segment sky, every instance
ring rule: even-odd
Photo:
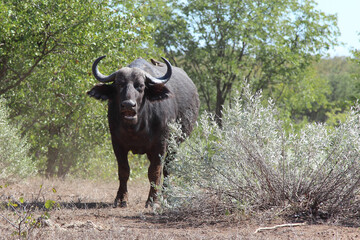
[[[338,40],[346,45],[344,46],[339,46],[329,51],[330,56],[351,56],[350,49],[353,48],[360,49],[360,0],[315,0],[318,4],[317,8],[322,11],[328,14],[337,14],[338,20],[338,25],[341,35]]]

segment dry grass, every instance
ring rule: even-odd
[[[29,239],[330,239],[355,239],[360,236],[360,231],[355,228],[351,228],[321,225],[310,225],[277,229],[254,233],[257,228],[285,223],[282,219],[260,222],[255,216],[256,222],[250,218],[234,221],[234,217],[223,217],[194,215],[186,217],[177,217],[173,215],[163,215],[155,214],[152,209],[145,209],[144,206],[148,191],[148,183],[144,180],[131,181],[129,185],[129,204],[127,208],[112,208],[112,203],[118,186],[117,182],[92,181],[75,179],[61,180],[55,179],[49,180],[34,178],[11,184],[0,190],[1,202],[6,202],[8,198],[17,199],[23,197],[26,202],[37,203],[40,208],[46,200],[53,200],[60,204],[60,207],[50,211],[50,218],[44,221],[41,227],[36,229],[29,235]],[[4,219],[0,217],[0,239],[17,238],[11,235],[14,230]],[[44,213],[42,209],[38,209],[33,211],[34,219]],[[1,209],[1,215],[8,216],[12,214],[11,210]],[[41,184],[42,186],[40,197],[37,196]]]

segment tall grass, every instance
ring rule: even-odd
[[[171,176],[168,180],[170,184],[164,191],[164,205],[171,210],[181,209],[196,210],[204,211],[209,208],[218,207],[225,211],[236,210],[248,213],[262,209],[269,209],[273,207],[283,207],[294,212],[305,212],[313,216],[324,212],[330,215],[336,214],[349,207],[354,200],[360,189],[360,137],[359,104],[349,112],[347,120],[336,128],[331,130],[325,124],[313,123],[306,126],[299,132],[291,131],[286,133],[281,121],[277,118],[278,114],[272,100],[264,105],[261,94],[251,95],[247,89],[241,100],[237,99],[231,108],[225,109],[223,116],[221,129],[215,122],[213,116],[205,113],[201,116],[198,127],[187,141],[179,147],[175,143],[181,132],[177,125],[172,125],[173,136],[169,143],[177,152],[175,160],[170,164]]]

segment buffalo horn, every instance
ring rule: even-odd
[[[100,72],[98,69],[98,64],[102,59],[106,57],[107,56],[102,56],[98,58],[94,61],[94,62],[92,66],[92,72],[94,76],[98,81],[106,83],[106,82],[110,82],[114,81],[116,74],[116,72],[115,72],[110,75],[106,76],[101,73]]]
[[[168,82],[171,77],[172,73],[172,67],[169,61],[162,57],[163,60],[167,66],[167,70],[166,74],[162,77],[158,78],[152,76],[148,74],[146,74],[146,78],[150,81],[151,84],[164,84]]]

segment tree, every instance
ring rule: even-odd
[[[224,104],[229,100],[232,90],[236,88],[241,90],[246,82],[250,84],[253,91],[263,89],[267,94],[275,99],[280,98],[282,92],[277,90],[280,85],[288,84],[296,80],[295,76],[306,69],[311,63],[324,53],[326,49],[335,44],[338,31],[336,24],[336,15],[326,15],[322,12],[315,9],[315,2],[311,0],[300,1],[292,0],[270,0],[265,1],[241,0],[218,0],[214,1],[204,0],[190,0],[177,3],[172,1],[173,10],[171,19],[176,23],[174,24],[156,25],[164,29],[155,33],[168,33],[170,37],[165,41],[167,54],[171,55],[175,54],[181,60],[181,64],[196,82],[199,88],[200,94],[207,110],[214,111],[219,122],[221,118]],[[187,23],[185,30],[183,22]],[[171,25],[173,29],[168,28]]]
[[[329,103],[328,97],[331,93],[331,88],[326,78],[319,75],[315,66],[314,63],[301,72],[298,75],[293,77],[294,79],[289,83],[278,84],[274,90],[275,91],[282,94],[278,94],[279,98],[275,99],[282,119],[290,128],[289,124],[296,127],[296,129],[300,129],[309,122],[325,122],[326,118],[325,112],[328,111]]]
[[[335,57],[329,58],[321,59],[315,66],[320,76],[327,79],[329,81],[331,88],[331,94],[329,97],[329,101],[335,102],[340,101],[344,102],[353,100],[357,98],[358,91],[355,87],[356,83],[356,74],[358,71],[356,68],[356,63],[348,58],[344,57]]]
[[[38,159],[38,164],[48,176],[64,176],[78,163],[85,160],[94,147],[107,141],[107,126],[103,107],[94,104],[87,98],[86,93],[95,82],[91,76],[91,64],[96,57],[106,54],[110,56],[105,65],[113,71],[122,65],[139,56],[145,57],[149,54],[153,54],[157,50],[152,50],[152,41],[150,37],[151,26],[145,22],[141,15],[133,13],[133,9],[116,1],[99,0],[86,0],[82,1],[70,0],[5,0],[0,3],[2,25],[0,27],[0,59],[1,79],[0,93],[5,95],[9,100],[9,105],[12,109],[12,119],[23,122],[23,133],[26,133],[32,146],[31,151]]]
[[[350,58],[342,57],[335,57],[331,58],[324,58],[314,65],[317,72],[319,76],[328,82],[330,88],[330,92],[327,96],[328,103],[326,107],[319,115],[323,115],[329,125],[333,125],[335,126],[342,122],[346,120],[347,113],[351,106],[353,106],[355,102],[359,97],[359,90],[358,81],[356,76],[359,71],[356,66],[356,62],[352,61]]]
[[[352,78],[355,86],[352,92],[352,98],[353,100],[358,99],[360,98],[360,49],[356,49],[352,51],[353,56],[352,57],[350,60],[352,64],[351,73]],[[360,38],[360,33],[359,36]],[[359,40],[360,42],[360,39]]]

